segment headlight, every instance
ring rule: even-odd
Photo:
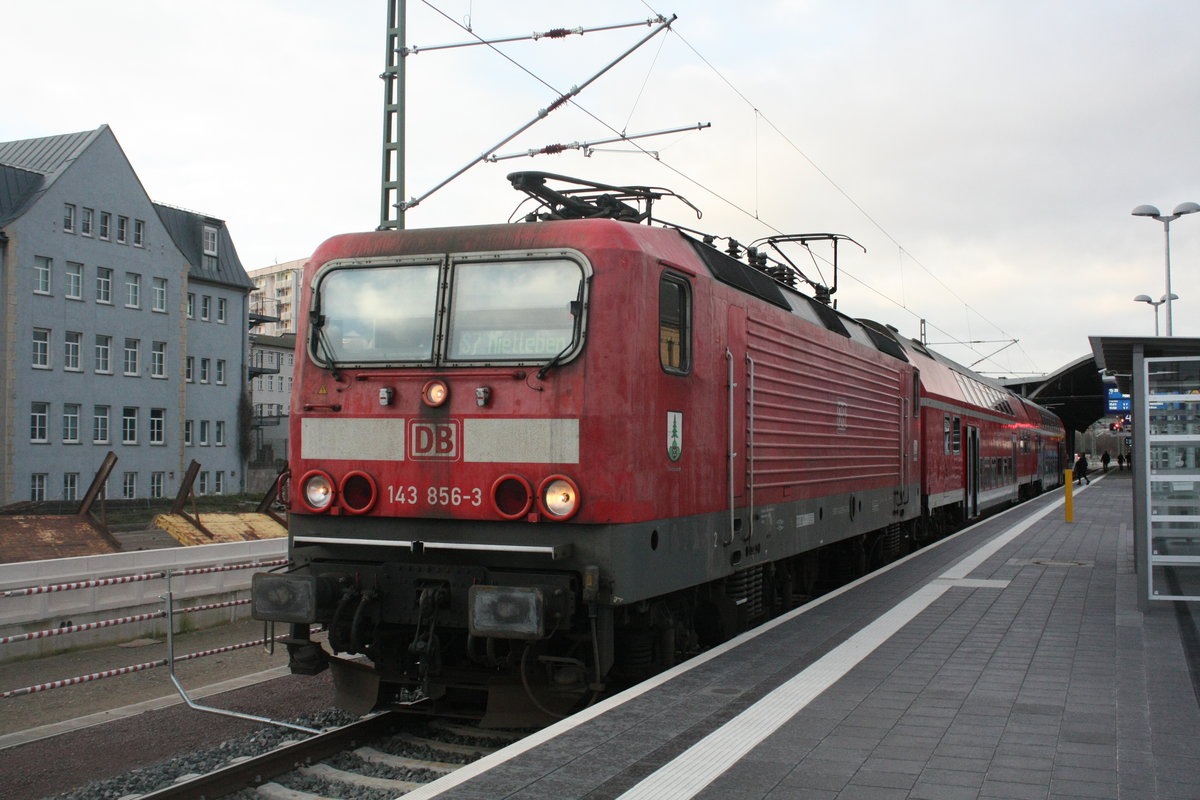
[[[578,487],[570,478],[562,475],[552,475],[543,481],[539,490],[539,505],[543,513],[555,520],[566,520],[573,516],[579,508],[580,498]]]
[[[545,635],[546,610],[543,594],[539,588],[480,585],[472,585],[468,592],[468,626],[472,636],[532,640],[543,639]]]
[[[301,497],[303,505],[309,510],[315,512],[325,511],[330,507],[334,496],[334,485],[332,479],[322,471],[315,470],[306,474],[301,481]]]
[[[439,407],[445,403],[448,397],[448,388],[446,384],[439,380],[433,380],[425,384],[422,391],[422,398],[424,403],[430,407]]]
[[[493,510],[502,517],[509,520],[514,520],[522,518],[529,512],[533,502],[533,494],[530,485],[523,477],[513,474],[508,474],[502,476],[495,481],[491,489],[491,497]]]
[[[341,506],[351,513],[358,514],[365,513],[373,508],[378,496],[376,483],[369,475],[360,471],[354,471],[347,474],[342,480],[339,487],[339,495]]]

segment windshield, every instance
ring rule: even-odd
[[[378,266],[334,265],[318,279],[314,307],[318,314],[310,343],[315,360],[328,366],[370,365],[406,363],[541,364],[553,359],[565,360],[581,344],[585,270],[574,259],[550,257],[503,260],[481,260],[458,260],[448,264],[424,263]],[[439,320],[438,308],[446,317]]]
[[[573,342],[576,322],[574,302],[579,300],[582,274],[578,264],[565,260],[456,264],[454,271],[453,299],[450,320],[450,340],[447,359],[458,361],[545,360],[565,352]]]
[[[319,284],[321,315],[323,319],[323,338],[328,350],[327,357],[338,364],[375,362],[428,361],[432,358],[434,337],[438,268],[436,264],[412,266],[333,270]]]

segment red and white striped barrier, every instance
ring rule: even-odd
[[[0,598],[26,596],[81,589],[105,587],[142,581],[166,579],[168,592],[162,596],[166,606],[162,610],[87,623],[0,637],[0,645],[33,640],[132,623],[196,612],[250,604],[250,599],[239,599],[175,609],[171,605],[170,581],[172,577],[198,575],[239,570],[264,568],[288,564],[287,558],[237,564],[162,571],[0,591]],[[146,670],[172,663],[169,655],[166,659],[112,669],[81,676],[0,692],[0,699],[6,699]],[[216,648],[174,657],[174,663],[264,644],[284,639],[284,635]]]
[[[0,591],[0,598],[8,597],[27,596],[47,593],[99,587],[166,578],[169,572],[160,571],[157,572],[51,585],[29,587]],[[206,574],[229,571],[276,566],[288,563],[287,558],[274,560],[213,567],[194,568],[170,572],[171,575],[182,576]]]
[[[10,590],[0,591],[0,598],[25,596],[97,587],[159,579],[166,577],[166,572],[156,572],[143,574],[51,585],[29,587]]]
[[[85,683],[106,678],[133,673],[167,665],[167,658],[155,661],[113,669],[12,690],[0,692],[0,700],[37,693],[57,688]],[[269,639],[261,639],[174,657],[175,663],[202,657],[265,644],[269,641],[278,641],[286,638],[287,634],[282,634]]]

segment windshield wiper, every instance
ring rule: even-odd
[[[554,356],[543,366],[539,370],[536,374],[537,380],[542,380],[550,369],[557,365],[566,354],[571,351],[575,344],[574,334],[564,348]],[[569,312],[578,324],[582,308],[582,302],[583,286],[581,282],[579,293],[579,298],[569,302]]]
[[[336,366],[333,349],[325,331],[325,324],[324,315],[317,314],[313,317],[312,325],[316,333],[316,342],[321,355],[325,362],[325,366],[329,369],[334,380],[341,380],[339,373]]]

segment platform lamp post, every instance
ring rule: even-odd
[[[1169,300],[1179,299],[1179,295],[1173,294],[1162,296],[1157,302],[1147,295],[1141,294],[1135,296],[1134,301],[1147,303],[1154,308],[1155,322],[1155,336],[1159,336],[1158,311],[1158,307]]]
[[[1200,204],[1193,202],[1185,202],[1178,205],[1171,215],[1162,215],[1157,207],[1150,205],[1140,205],[1131,212],[1134,216],[1148,217],[1161,221],[1164,225],[1166,266],[1166,291],[1162,298],[1166,305],[1166,336],[1173,336],[1173,330],[1171,300],[1177,298],[1171,292],[1170,235],[1170,223],[1181,216],[1200,211]],[[1157,326],[1157,307],[1156,310],[1156,328]]]

